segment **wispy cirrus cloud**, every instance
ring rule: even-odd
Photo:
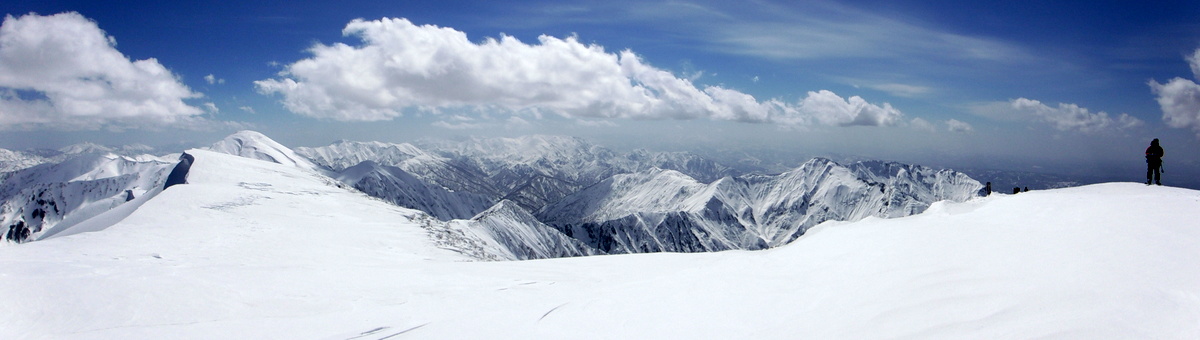
[[[254,82],[261,93],[282,96],[282,102],[289,111],[306,116],[346,121],[373,121],[394,119],[413,109],[436,111],[445,108],[471,107],[514,112],[523,111],[546,112],[579,119],[627,118],[632,119],[706,119],[799,126],[818,125],[847,126],[852,125],[875,126],[896,124],[903,114],[889,104],[873,104],[858,96],[844,98],[828,90],[811,91],[797,103],[774,99],[760,100],[743,92],[720,86],[705,86],[650,65],[630,50],[613,53],[598,45],[581,43],[575,36],[560,38],[542,35],[536,44],[528,44],[506,34],[477,43],[468,39],[466,33],[447,27],[414,24],[405,19],[384,18],[376,21],[354,20],[342,31],[344,35],[358,37],[363,42],[356,46],[339,43],[330,45],[316,44],[309,51],[313,56],[285,66],[279,77]],[[441,124],[447,128],[458,125]]]
[[[1027,58],[1026,54],[1016,47],[1000,42],[967,36],[940,32],[881,17],[876,17],[863,13],[851,22],[797,14],[794,18],[773,22],[741,21],[713,30],[714,42],[718,49],[732,53],[758,56],[775,59],[866,58],[963,59],[974,60],[1007,61]]]
[[[816,1],[796,2],[755,1],[750,3],[738,3],[707,1],[632,2],[612,1],[574,10],[574,15],[545,17],[541,20],[558,20],[575,23],[596,20],[618,21],[626,24],[645,25],[672,33],[671,37],[686,37],[697,46],[721,53],[757,56],[770,59],[901,58],[912,60],[982,60],[996,62],[1009,62],[1028,59],[1032,56],[1019,46],[1000,40],[947,32],[886,12],[874,12],[832,1]]]

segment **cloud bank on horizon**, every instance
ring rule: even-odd
[[[1142,126],[1144,122],[1125,113],[1120,114],[1114,120],[1105,112],[1092,113],[1087,109],[1074,104],[1061,103],[1056,107],[1051,107],[1039,101],[1025,98],[1019,98],[1011,101],[1011,107],[1020,112],[1030,115],[1033,119],[1048,123],[1058,130],[1063,131],[1077,130],[1084,132],[1094,132],[1113,129],[1122,130]]]
[[[317,44],[308,50],[313,56],[288,65],[278,78],[254,82],[261,93],[282,95],[285,108],[300,115],[344,121],[370,121],[395,119],[411,108],[433,109],[463,107],[488,107],[513,112],[548,112],[572,118],[707,119],[788,125],[881,126],[896,125],[904,115],[888,103],[877,105],[857,96],[844,98],[828,90],[812,91],[796,104],[776,99],[760,100],[748,94],[720,86],[699,86],[666,70],[652,67],[630,50],[610,54],[600,45],[580,43],[577,37],[559,38],[541,35],[538,44],[527,44],[507,35],[473,44],[462,31],[430,25],[416,25],[404,18],[385,18],[372,21],[354,20],[345,27],[342,34],[362,38],[361,46]]]

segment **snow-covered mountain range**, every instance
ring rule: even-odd
[[[46,163],[59,163],[76,156],[88,154],[111,154],[134,157],[142,155],[152,154],[155,150],[151,147],[140,144],[135,144],[116,147],[109,147],[91,143],[81,143],[64,147],[56,150],[52,149],[39,149],[20,151],[0,149],[0,176],[15,171]]]
[[[392,144],[388,143],[339,141],[328,146],[317,148],[298,148],[296,153],[307,157],[317,164],[334,172],[333,176],[359,190],[401,206],[425,211],[442,220],[469,218],[491,207],[502,195],[481,171],[444,157],[426,152],[410,144]]]
[[[641,150],[620,154],[577,138],[537,135],[517,138],[472,139],[460,142],[438,141],[422,141],[420,145],[341,141],[328,146],[313,148],[297,148],[296,152],[333,171],[347,174],[339,175],[357,188],[404,206],[429,211],[443,220],[468,218],[503,200],[509,200],[529,211],[535,211],[585,187],[617,174],[634,172],[656,167],[677,170],[703,180],[713,180],[738,173],[734,170],[690,153],[670,153]],[[433,193],[425,204],[405,198],[391,199],[399,189],[407,187],[428,187]],[[439,197],[466,192],[485,198],[489,202],[478,206],[472,199],[464,206],[452,210],[444,207],[454,202]],[[415,177],[425,183],[419,184],[391,178]],[[349,170],[368,161],[367,167]],[[359,183],[364,178],[373,183]]]
[[[3,181],[0,185],[0,225],[5,227],[4,241],[21,242],[52,236],[94,217],[146,195],[153,195],[160,189],[174,163],[167,159],[146,155],[136,157],[122,156],[109,152],[99,153],[90,151],[76,154],[60,162],[45,162],[41,164],[3,174]]]
[[[816,159],[781,175],[751,175],[691,153],[638,151],[621,154],[576,138],[556,136],[529,136],[518,138],[471,139],[464,141],[423,141],[420,145],[352,142],[342,141],[320,148],[300,148],[297,152],[334,171],[341,180],[366,193],[406,207],[426,211],[443,220],[464,219],[507,201],[541,221],[597,250],[609,253],[672,251],[686,252],[769,248],[795,240],[807,228],[827,220],[856,220],[867,216],[896,217],[918,213],[939,199],[961,201],[974,196],[983,185],[957,172],[894,163],[860,162],[845,167],[826,159]]]
[[[828,220],[858,220],[868,216],[897,217],[919,213],[932,203],[941,200],[961,201],[974,197],[982,185],[958,172],[885,162],[860,162],[845,166],[826,159],[814,159],[793,170],[779,175],[745,174],[691,153],[669,153],[640,150],[622,154],[572,137],[544,136],[468,140],[459,142],[425,141],[421,145],[342,141],[323,147],[290,149],[255,131],[241,131],[212,144],[207,150],[294,167],[402,207],[419,210],[432,220],[423,223],[433,229],[458,231],[479,249],[461,251],[489,259],[523,259],[615,253],[716,251],[734,249],[764,249],[792,242],[810,227]],[[50,228],[78,210],[79,221],[117,207],[122,197],[129,201],[165,184],[167,173],[181,157],[117,156],[109,148],[87,145],[73,148],[106,160],[132,162],[123,166],[104,165],[83,156],[7,174],[6,191],[0,191],[7,199],[4,224],[10,226],[9,241],[34,240],[60,232]],[[61,193],[56,201],[28,194],[50,195],[38,183],[91,192],[86,198],[65,199],[71,193]],[[100,189],[75,189],[99,178],[120,183],[103,185]],[[88,176],[72,174],[94,168],[113,169]],[[62,224],[63,231],[78,222]],[[66,207],[54,208],[67,199]]]
[[[825,159],[813,159],[795,170],[779,175],[752,175],[723,178],[707,185],[676,171],[655,169],[637,173],[614,176],[545,208],[538,213],[543,221],[599,249],[609,252],[650,252],[663,251],[686,252],[768,248],[788,243],[801,235],[807,228],[828,220],[853,221],[869,216],[900,217],[922,212],[933,202],[944,200],[961,201],[974,197],[981,185],[963,174],[948,170],[936,170],[918,166],[879,162],[859,162],[846,167]]]

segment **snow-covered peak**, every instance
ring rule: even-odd
[[[116,149],[109,147],[89,142],[80,143],[71,145],[58,149],[61,153],[66,154],[100,153],[106,153],[115,151]]]
[[[153,153],[156,149],[147,145],[136,143],[117,147],[107,146],[89,142],[84,142],[63,147],[56,150],[41,150],[39,152],[53,154],[49,157],[53,157],[52,161],[60,161],[73,156],[83,154],[100,154],[111,153],[126,156],[139,156]]]
[[[532,135],[513,138],[475,138],[462,142],[425,142],[426,147],[444,153],[449,153],[511,165],[542,162],[550,164],[571,164],[594,161],[598,155],[609,156],[612,152],[602,147],[596,146],[581,138],[564,136],[548,135]]]
[[[49,162],[49,159],[35,154],[24,152],[4,149],[0,149],[0,173],[10,172],[27,168]]]
[[[545,216],[557,223],[568,223],[565,221],[602,221],[616,219],[633,214],[642,213],[658,213],[676,211],[691,211],[701,207],[708,198],[707,185],[677,171],[652,168],[641,172],[616,175],[569,196],[556,203],[546,207],[544,211],[548,212]]]
[[[520,205],[510,200],[502,200],[488,209],[476,215],[471,219],[476,221],[487,218],[502,215],[512,219],[523,220],[529,222],[537,222],[536,218],[531,213],[520,207]]]
[[[259,132],[247,130],[243,130],[235,133],[213,144],[208,149],[214,151],[248,158],[261,160],[313,170],[320,168],[307,159],[298,155],[291,149],[282,145]]]
[[[627,154],[626,158],[635,163],[636,166],[647,167],[654,167],[681,171],[701,182],[708,183],[724,177],[739,175],[739,171],[702,156],[689,152],[653,152],[643,149],[637,149]]]
[[[372,160],[368,160],[360,162],[356,165],[346,168],[336,174],[335,179],[336,179],[345,183],[356,183],[360,181],[365,177],[373,172],[382,171],[383,166]]]
[[[452,221],[450,225],[483,241],[486,251],[498,258],[516,260],[555,258],[603,254],[603,253],[557,230],[542,223],[517,203],[509,200],[503,200],[467,221],[460,220]]]
[[[340,140],[330,145],[319,147],[304,147],[296,148],[295,152],[317,163],[335,171],[339,171],[369,160],[385,165],[400,166],[409,160],[418,159],[442,159],[408,143],[359,142],[355,141]]]

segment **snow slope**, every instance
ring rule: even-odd
[[[107,230],[0,248],[0,277],[9,289],[0,307],[0,337],[8,339],[40,338],[202,339],[213,338],[367,339],[530,338],[611,339],[737,338],[790,339],[1014,339],[1047,338],[1114,339],[1200,339],[1200,227],[1200,191],[1119,183],[978,198],[962,203],[935,203],[922,214],[902,218],[823,223],[789,245],[769,250],[686,254],[670,253],[600,256],[512,262],[462,262],[462,255],[431,247],[413,212],[347,193],[304,172],[276,165],[198,151],[190,184],[171,187],[123,221]]]

